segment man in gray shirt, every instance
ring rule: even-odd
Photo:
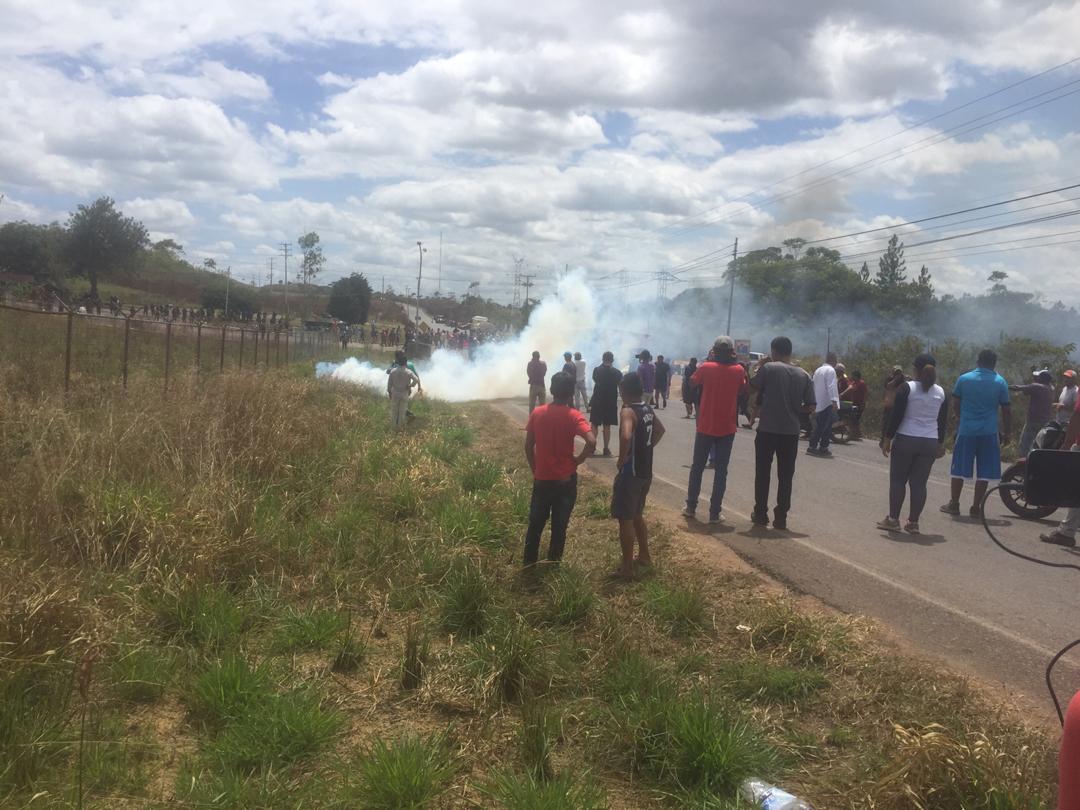
[[[1033,373],[1036,382],[1025,385],[1010,385],[1009,389],[1029,396],[1029,401],[1026,419],[1018,448],[1018,457],[1025,458],[1030,452],[1038,433],[1052,419],[1055,390],[1051,373],[1046,368]]]
[[[775,337],[771,344],[771,356],[760,361],[750,383],[757,393],[758,405],[758,430],[755,442],[755,505],[751,520],[755,525],[769,526],[768,506],[773,460],[776,459],[778,480],[777,501],[773,516],[773,527],[782,530],[787,529],[787,517],[791,504],[792,485],[798,449],[800,414],[812,412],[815,406],[814,386],[810,376],[802,369],[791,363],[792,343],[788,337]]]

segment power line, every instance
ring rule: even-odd
[[[940,113],[921,120],[876,141],[861,146],[848,152],[817,164],[750,192],[735,199],[693,215],[686,219],[692,219],[706,215],[753,196],[774,187],[859,153],[932,122],[1027,83],[1080,61],[1080,56],[1078,56],[1035,74]],[[661,231],[674,227],[678,222],[661,227]]]
[[[1012,109],[1034,100],[1080,83],[1080,78],[961,123],[951,128],[931,134],[895,150],[878,155],[827,175],[798,188],[777,195],[756,204],[743,200],[743,204],[757,210],[774,203],[788,199],[832,182],[915,153],[1014,116],[1068,97],[1080,92],[1080,87],[1020,109]],[[734,214],[723,217],[715,218],[685,229],[689,230],[730,220]],[[999,116],[975,124],[980,120],[995,115]],[[1007,110],[1014,110],[1003,115],[997,115]]]

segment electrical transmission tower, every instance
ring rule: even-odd
[[[664,270],[656,272],[655,277],[657,284],[657,299],[662,300],[667,299],[668,283],[672,281],[678,281],[678,278],[668,271]]]
[[[288,276],[288,260],[290,255],[291,247],[290,243],[286,242],[281,242],[280,246],[284,259],[284,300],[286,313],[286,322],[288,322],[290,314],[288,299],[288,289],[289,285]]]
[[[528,307],[530,303],[530,298],[529,291],[533,283],[532,279],[536,278],[536,274],[521,274],[521,283],[525,290],[525,294],[524,301],[522,305],[524,307]]]
[[[522,256],[521,258],[515,257],[514,262],[515,267],[514,274],[513,300],[512,307],[516,309],[521,306],[520,290],[520,286],[522,282],[522,270],[525,260]]]

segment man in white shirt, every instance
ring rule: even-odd
[[[813,378],[816,406],[816,411],[812,419],[812,429],[808,454],[821,457],[833,457],[829,448],[832,427],[839,411],[839,394],[836,367],[838,360],[836,353],[829,352],[824,363],[814,373]]]
[[[586,377],[587,363],[582,358],[581,352],[575,352],[574,357],[574,364],[576,373],[575,384],[575,407],[582,412],[587,411],[588,400],[587,387],[587,375]]]
[[[1057,403],[1053,417],[1061,426],[1067,426],[1076,407],[1078,392],[1076,372],[1070,369],[1063,372],[1063,387]]]

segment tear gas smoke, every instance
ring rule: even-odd
[[[581,352],[590,369],[600,363],[603,351],[613,351],[618,365],[626,365],[641,348],[676,356],[675,344],[661,344],[656,333],[660,319],[652,317],[645,307],[628,305],[624,302],[600,303],[590,288],[583,272],[568,274],[559,282],[555,294],[544,299],[532,312],[529,322],[519,335],[504,343],[483,344],[478,347],[473,362],[458,352],[442,349],[435,351],[430,361],[416,363],[425,391],[435,397],[449,401],[519,397],[526,389],[525,367],[534,350],[548,363],[549,376],[562,368],[564,351]],[[316,374],[383,390],[386,385],[385,369],[351,357],[342,364],[319,363]],[[679,342],[690,343],[684,336]]]

